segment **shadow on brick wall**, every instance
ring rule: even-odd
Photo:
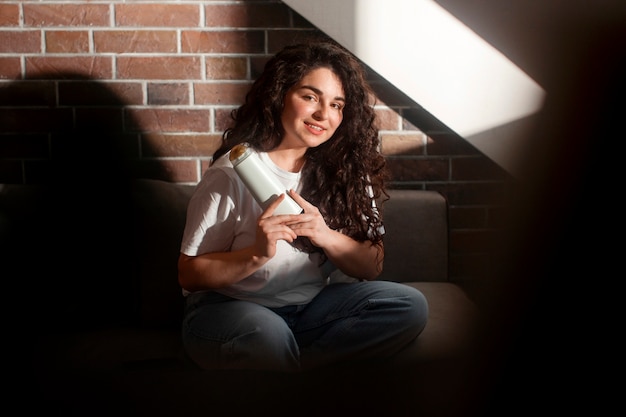
[[[140,155],[139,133],[143,130],[125,109],[127,105],[122,98],[105,83],[74,73],[38,74],[37,79],[20,80],[0,85],[0,106],[4,107],[0,115],[0,157],[3,167],[0,171],[0,183],[50,183],[56,181],[70,181],[74,183],[87,185],[94,182],[113,183],[133,177],[146,177],[168,179],[167,172],[157,163],[151,164],[149,170],[141,155],[155,154],[145,147],[150,144],[141,144],[144,148]]]

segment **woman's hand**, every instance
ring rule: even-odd
[[[278,240],[284,240],[288,242],[293,242],[297,237],[297,233],[289,227],[288,222],[292,221],[292,215],[280,215],[274,216],[273,214],[276,209],[284,199],[286,195],[282,194],[272,202],[264,211],[258,219],[257,225],[256,240],[254,246],[257,257],[264,258],[272,258],[276,252],[276,245]]]
[[[323,249],[325,253],[333,263],[336,266],[348,275],[359,279],[370,280],[375,279],[382,270],[384,251],[382,244],[374,245],[369,241],[359,242],[344,234],[328,227],[318,208],[309,203],[294,191],[290,190],[289,195],[304,209],[304,213],[292,216],[283,223],[288,226],[299,236],[306,236],[315,245]]]
[[[313,244],[319,247],[324,248],[331,234],[332,230],[327,225],[318,208],[309,203],[296,192],[290,189],[289,194],[303,209],[304,213],[292,217],[294,219],[284,223],[288,226],[299,236],[303,236],[308,237]]]

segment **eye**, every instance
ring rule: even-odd
[[[330,107],[332,107],[337,110],[342,110],[344,107],[344,105],[340,103],[334,103],[330,105],[332,106]]]
[[[306,95],[302,97],[304,98],[303,99],[307,101],[317,101],[317,98],[313,95]]]

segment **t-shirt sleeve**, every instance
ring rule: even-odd
[[[187,210],[187,217],[180,250],[184,254],[191,256],[211,252],[229,251],[234,238],[236,218],[234,195],[236,196],[236,187],[231,177],[221,169],[210,169],[199,182],[189,202]]]

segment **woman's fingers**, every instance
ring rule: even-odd
[[[272,216],[276,209],[284,199],[285,198],[285,194],[281,194],[271,202],[266,208],[261,215],[261,218],[266,218]]]
[[[312,208],[316,208],[307,201],[298,193],[295,190],[291,189],[288,192],[290,197],[303,208],[305,212],[309,211]]]

